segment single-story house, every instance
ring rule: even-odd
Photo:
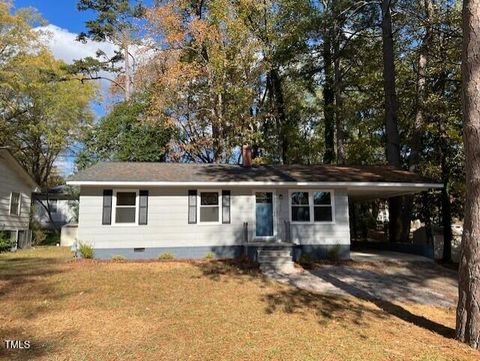
[[[56,228],[60,228],[65,225],[72,222],[76,222],[76,210],[78,207],[78,198],[70,191],[68,186],[60,185],[49,189],[48,192],[45,192],[34,194],[34,218],[40,225],[44,229],[52,230]],[[50,210],[51,220],[46,209],[46,207]]]
[[[124,162],[101,162],[72,176],[66,184],[80,187],[79,224],[77,239],[92,246],[96,258],[109,258],[120,255],[130,258],[156,258],[163,253],[170,253],[179,258],[201,258],[212,252],[218,258],[246,254],[255,256],[258,250],[271,246],[283,246],[291,248],[294,259],[304,254],[314,258],[324,258],[331,252],[337,252],[341,258],[349,258],[350,238],[348,205],[349,199],[382,198],[424,191],[442,185],[412,173],[383,166],[285,165],[234,165]]]
[[[31,232],[29,229],[32,192],[38,191],[39,187],[32,178],[17,161],[7,147],[0,147],[0,232],[5,236],[11,240],[14,248],[18,246],[20,248],[27,247],[31,241]]]

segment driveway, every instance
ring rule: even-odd
[[[336,265],[328,264],[320,265],[310,270],[303,270],[297,269],[293,272],[288,274],[277,274],[272,276],[281,282],[287,283],[304,290],[321,294],[334,294],[354,296],[366,300],[376,300],[389,302],[396,301],[404,303],[411,303],[449,307],[455,306],[457,301],[457,277],[456,272],[446,269],[430,261],[406,260],[385,260],[377,261],[371,259],[367,262],[351,261]]]
[[[418,262],[435,263],[432,259],[422,256],[404,253],[388,251],[354,251],[350,252],[351,261],[360,262],[383,262],[387,261],[396,262]]]

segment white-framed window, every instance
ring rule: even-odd
[[[313,203],[313,222],[333,222],[332,205],[332,201],[331,192],[325,191],[316,191],[312,193]]]
[[[49,209],[51,213],[57,213],[58,209],[58,200],[56,199],[49,199],[48,202]]]
[[[221,202],[221,190],[199,190],[198,193],[198,216],[199,224],[217,224],[221,223],[221,214],[220,210]]]
[[[21,205],[21,194],[17,192],[11,192],[10,197],[10,205],[9,214],[12,215],[16,215],[16,216],[20,215]]]
[[[296,191],[291,193],[290,197],[291,205],[291,222],[310,222],[310,206],[309,191]]]
[[[332,190],[292,190],[289,192],[290,214],[290,221],[293,223],[334,223],[334,208],[333,203],[334,195]]]
[[[118,225],[137,225],[138,221],[137,217],[139,200],[138,199],[138,190],[114,190],[113,205],[113,224]]]

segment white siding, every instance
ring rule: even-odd
[[[162,188],[158,187],[149,189],[148,225],[102,225],[103,188],[95,187],[82,187],[80,198],[78,239],[83,242],[90,243],[96,248],[166,247],[235,245],[243,243],[243,222],[249,222],[249,241],[252,240],[255,230],[255,201],[253,189],[245,188],[230,188],[231,192],[231,224],[204,225],[200,224],[188,224],[188,188]],[[349,244],[348,197],[345,192],[336,190],[335,195],[335,224],[291,225],[292,240],[302,244]],[[284,221],[289,220],[288,201],[288,189],[276,189],[276,224],[278,239],[284,239],[285,225]]]
[[[78,240],[85,242],[90,242],[97,248],[151,247],[198,246],[233,245],[242,243],[243,222],[251,223],[253,204],[250,190],[240,189],[231,189],[231,224],[204,225],[200,224],[188,224],[188,197],[186,188],[150,188],[148,203],[148,225],[131,226],[127,225],[101,225],[102,219],[103,189],[82,187],[80,198]]]
[[[348,211],[348,194],[343,190],[336,190],[333,192],[334,212],[334,223],[307,223],[297,224],[293,223],[290,225],[291,241],[298,244],[323,244],[327,245],[336,244],[350,244],[349,214]],[[282,201],[280,212],[279,222],[283,223],[284,219],[290,221],[289,198],[288,190],[281,190]]]
[[[6,230],[29,229],[29,223],[31,200],[31,188],[12,168],[9,162],[0,155],[0,230]],[[11,192],[17,192],[21,194],[21,208],[19,216],[9,214],[10,206],[10,196]]]

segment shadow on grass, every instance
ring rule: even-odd
[[[18,290],[21,287],[38,284],[52,276],[61,272],[62,272],[58,265],[60,263],[59,259],[54,258],[30,257],[10,257],[8,258],[0,258],[0,282],[3,284],[0,288],[0,296],[4,297],[14,290]],[[44,293],[48,293],[46,290]]]
[[[365,325],[365,314],[370,313],[381,320],[387,316],[380,310],[369,309],[349,298],[337,295],[325,294],[316,294],[296,288],[290,288],[269,294],[263,297],[263,301],[266,303],[265,312],[269,314],[279,311],[289,314],[295,314],[306,317],[306,314],[313,311],[319,323],[323,325],[332,320],[347,320],[352,323],[360,326]]]
[[[64,342],[69,339],[74,338],[76,333],[71,331],[58,334],[50,339],[39,338],[39,337],[23,329],[7,327],[2,327],[0,334],[0,359],[11,360],[32,360],[46,357],[55,353],[65,347]],[[30,341],[30,348],[26,349],[6,349],[5,340],[22,341]]]
[[[9,312],[16,317],[29,318],[38,316],[41,312],[48,312],[49,308],[49,301],[55,301],[62,300],[69,297],[69,293],[59,291],[55,286],[54,276],[65,271],[60,265],[66,261],[61,258],[47,257],[39,252],[38,256],[30,250],[28,254],[24,256],[13,254],[5,254],[0,257],[0,297],[6,304],[10,304],[13,309]],[[37,302],[42,299],[44,302]]]
[[[193,263],[202,273],[202,277],[206,277],[214,281],[222,281],[227,282],[233,278],[237,281],[242,282],[249,280],[267,280],[260,271],[257,264],[245,258],[238,258],[236,259],[216,260]]]
[[[335,319],[346,319],[357,325],[364,325],[366,315],[379,319],[386,319],[391,315],[416,326],[438,334],[444,337],[453,338],[455,334],[453,329],[413,313],[394,303],[377,298],[365,290],[342,281],[332,276],[323,274],[314,274],[316,276],[346,293],[359,299],[374,304],[378,309],[367,307],[351,298],[333,294],[319,294],[297,288],[293,285],[287,288],[281,288],[275,292],[261,297],[266,304],[265,311],[268,315],[278,311],[290,314],[304,315],[308,312],[314,312],[320,324]],[[267,282],[268,280],[258,269],[257,265],[241,260],[230,260],[226,261],[215,261],[200,263],[196,265],[202,272],[202,276],[207,277],[214,281],[227,282],[233,278],[238,282],[245,282],[251,280]]]
[[[398,305],[388,301],[379,299],[374,297],[369,293],[357,287],[322,272],[318,277],[351,295],[358,298],[372,303],[385,312],[402,320],[413,324],[417,326],[436,333],[444,337],[450,338],[454,338],[455,334],[455,330],[451,328],[438,323],[421,316],[416,315]]]

